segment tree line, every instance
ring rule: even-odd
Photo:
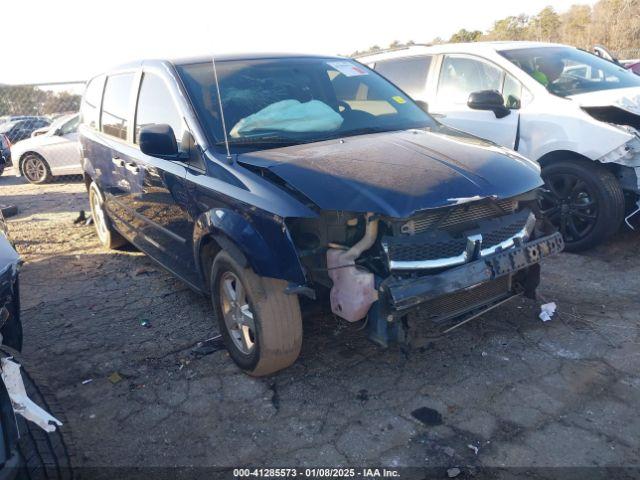
[[[80,104],[81,96],[64,91],[56,93],[48,90],[43,90],[35,86],[9,85],[0,85],[0,116],[11,115],[46,115],[67,112],[78,111]]]
[[[640,0],[599,0],[594,6],[577,4],[570,7],[567,11],[559,13],[551,6],[547,6],[535,15],[520,14],[496,20],[488,31],[460,29],[447,40],[438,37],[429,42],[433,44],[502,40],[526,40],[562,43],[589,50],[595,45],[603,45],[623,58],[625,54],[640,56]],[[352,56],[383,50],[376,45],[367,50],[354,52]],[[404,44],[396,40],[389,48],[401,47],[414,44],[413,40]]]

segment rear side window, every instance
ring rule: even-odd
[[[136,114],[135,137],[135,143],[138,143],[141,128],[149,125],[160,124],[167,124],[171,126],[176,137],[177,145],[181,144],[183,132],[183,125],[182,118],[172,99],[170,92],[162,79],[154,74],[145,73],[142,82],[139,95]]]
[[[428,73],[431,63],[432,56],[415,56],[417,57],[400,58],[380,61],[375,63],[375,70],[377,71],[410,95],[421,94],[424,90]]]
[[[102,95],[102,91],[104,83],[104,77],[100,76],[93,79],[88,83],[82,101],[80,111],[82,123],[96,129],[98,128],[98,119],[100,103]]]
[[[129,73],[110,76],[107,79],[103,100],[101,122],[102,126],[102,131],[106,134],[125,140],[127,139],[129,110],[131,103],[132,84],[134,77],[134,73]]]

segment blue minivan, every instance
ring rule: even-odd
[[[98,238],[105,247],[116,248],[129,241],[197,291],[210,296],[225,343],[233,360],[250,375],[265,375],[291,365],[299,355],[302,341],[301,299],[323,301],[338,318],[365,323],[370,338],[380,344],[409,340],[408,314],[445,332],[520,294],[534,296],[538,284],[540,258],[563,249],[562,237],[538,214],[537,192],[542,183],[538,166],[514,152],[441,125],[399,89],[372,70],[350,59],[335,57],[263,54],[136,62],[90,79],[81,104],[80,146],[85,179]],[[481,107],[501,115],[501,108],[489,93]]]

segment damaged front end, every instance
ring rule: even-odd
[[[410,312],[434,323],[443,333],[521,293],[533,298],[539,279],[539,263],[542,257],[560,252],[563,248],[563,238],[547,223],[539,218],[535,191],[507,199],[488,198],[463,200],[448,207],[425,210],[405,219],[401,219],[370,213],[323,212],[317,219],[289,219],[288,226],[302,261],[315,285],[330,288],[330,304],[334,314],[350,322],[366,319],[369,337],[377,343],[385,346],[394,341],[407,340],[403,320]]]
[[[600,163],[612,165],[619,181],[628,198],[628,204],[633,205],[625,217],[625,222],[629,228],[636,229],[630,221],[640,213],[640,115],[629,109],[618,106],[582,106],[583,110],[592,117],[600,121],[605,122],[618,129],[626,135],[625,142],[597,159]]]

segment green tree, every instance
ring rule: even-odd
[[[560,16],[561,27],[560,28],[560,42],[586,49],[590,49],[593,45],[592,38],[592,11],[590,5],[572,5],[569,10]]]
[[[535,16],[530,21],[528,25],[528,37],[539,41],[552,42],[556,42],[560,40],[560,30],[561,22],[559,14],[551,6],[547,6]]]
[[[510,16],[495,22],[491,30],[487,32],[486,39],[489,40],[524,40],[528,39],[529,16],[523,14],[516,16]]]
[[[482,32],[478,30],[469,31],[463,28],[457,32],[453,34],[449,40],[450,43],[477,42],[482,36]]]

